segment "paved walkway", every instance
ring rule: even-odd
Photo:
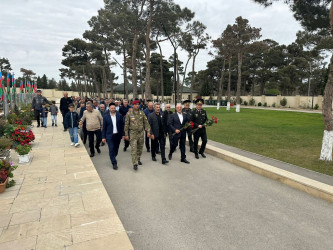
[[[150,154],[144,151],[142,158],[143,166],[139,166],[138,172],[134,171],[131,165],[130,150],[126,152],[120,151],[118,158],[118,170],[114,171],[111,166],[107,151],[107,146],[104,146],[100,155],[96,155],[92,160],[102,180],[135,249],[149,250],[170,249],[289,249],[331,249],[333,244],[333,205],[328,202],[289,187],[279,182],[272,180],[209,155],[205,158],[195,159],[193,154],[187,153],[190,165],[181,163],[179,150],[175,153],[171,162],[166,166],[161,164],[160,155],[157,156],[158,162],[152,162]]]
[[[11,250],[26,249],[121,249],[127,250],[133,248],[106,191],[83,145],[77,148],[71,147],[68,132],[63,132],[62,126],[57,127],[39,128],[33,128],[36,138],[32,153],[33,158],[30,165],[20,165],[14,172],[14,178],[17,182],[16,186],[10,188],[0,195],[0,250],[11,249]],[[14,162],[18,162],[14,152],[12,152]]]

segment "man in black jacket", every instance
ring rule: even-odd
[[[156,162],[156,152],[158,147],[158,143],[159,143],[162,160],[162,164],[164,164],[168,163],[168,162],[165,157],[165,143],[166,131],[166,127],[164,123],[163,115],[160,111],[160,105],[161,104],[157,103],[154,106],[154,112],[149,114],[148,119],[149,125],[150,123],[151,133],[151,150],[152,160]]]
[[[72,99],[68,97],[68,93],[66,92],[63,93],[64,97],[62,99],[61,97],[60,104],[60,110],[62,114],[63,118],[63,121],[65,116],[66,116],[67,112],[69,112],[69,108],[68,110],[69,104],[73,103],[72,102]],[[64,126],[64,131],[66,131],[65,127]],[[63,123],[64,125],[64,122]]]
[[[178,144],[178,141],[180,141],[181,161],[182,162],[189,164],[190,162],[186,160],[185,148],[186,134],[185,130],[183,128],[187,122],[191,122],[188,119],[187,115],[185,115],[182,111],[182,107],[181,103],[176,105],[176,110],[177,112],[171,115],[168,121],[168,125],[171,130],[172,133],[176,133],[173,135],[172,144],[169,155],[169,160],[173,159],[172,158],[172,155],[176,148]]]
[[[125,120],[125,118],[127,113],[129,109],[130,108],[128,104],[128,100],[126,99],[123,100],[123,105],[121,105],[119,109],[119,113],[122,115],[123,119],[124,122]],[[129,146],[129,144],[130,144],[128,140],[124,140],[124,147],[123,151],[126,151]]]
[[[35,113],[35,115],[37,122],[37,127],[40,127],[40,115],[43,103],[47,103],[51,105],[51,104],[43,95],[42,97],[42,92],[41,90],[37,90],[37,96],[34,97],[32,101],[32,108]]]
[[[172,142],[172,133],[167,124],[168,124],[168,120],[172,113],[173,115],[173,112],[171,110],[171,106],[170,104],[166,104],[165,109],[165,111],[163,113],[163,124],[165,124],[165,128],[164,132],[168,134],[169,140],[169,144],[171,150]]]

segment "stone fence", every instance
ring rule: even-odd
[[[255,105],[259,106],[258,105],[259,101],[263,106],[265,103],[270,107],[274,106],[277,107],[281,107],[280,101],[286,97],[287,101],[286,107],[295,108],[301,108],[308,109],[314,107],[317,103],[318,109],[322,109],[323,96],[314,96],[316,97],[308,96],[302,96],[298,95],[294,96],[283,96],[279,95],[275,96],[253,96],[247,95],[249,96],[241,96],[243,104],[245,100],[248,104],[252,98],[255,100]],[[51,100],[55,100],[63,97],[63,91],[59,91],[54,89],[42,89],[42,95]],[[67,91],[69,96],[80,96],[79,92]],[[165,100],[168,102],[173,101],[172,96],[165,96]],[[123,94],[114,94],[114,98],[123,98]],[[211,99],[210,95],[201,97],[205,100]],[[217,96],[213,96],[211,100],[217,100]],[[129,99],[133,98],[133,94],[129,94]],[[234,95],[231,100],[236,99]],[[157,96],[153,96],[154,100]],[[221,99],[225,100],[225,96]],[[141,95],[138,96],[141,98]]]

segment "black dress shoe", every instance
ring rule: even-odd
[[[173,159],[172,158],[172,154],[169,154],[168,157],[169,160]]]
[[[150,152],[150,149],[147,149],[147,152]]]
[[[101,146],[105,146],[105,143],[103,142],[102,141]]]
[[[64,133],[65,132],[68,130],[64,129]]]
[[[185,159],[182,159],[181,162],[188,164],[191,163]]]
[[[196,152],[195,154],[195,158],[198,159],[199,159],[199,156]]]
[[[134,165],[133,169],[136,171],[137,171],[138,167],[138,165]]]
[[[117,164],[113,164],[113,169],[115,170],[119,169],[118,168]]]
[[[163,161],[162,159],[162,164],[165,164],[169,162],[169,160],[168,162],[165,158]]]
[[[142,163],[139,159],[138,164],[138,165],[142,165]]]
[[[152,161],[156,161],[156,157],[152,157]]]
[[[160,154],[160,151],[156,151],[156,154]]]
[[[206,158],[206,155],[203,153],[201,153],[201,156],[204,158]]]
[[[126,146],[125,148],[124,146],[123,151],[126,152],[127,150]]]
[[[190,152],[194,153],[194,149],[190,149]]]
[[[90,157],[94,157],[94,153],[92,153],[91,152]]]
[[[40,127],[39,123],[37,126],[38,127]]]
[[[96,148],[96,149],[99,155],[101,152],[100,148]]]

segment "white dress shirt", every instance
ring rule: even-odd
[[[183,122],[183,116],[181,112],[180,115],[177,111],[177,114],[179,118],[181,125]]]
[[[116,114],[113,115],[110,113],[111,118],[113,126],[113,134],[117,134],[118,133],[117,129],[116,118]]]

